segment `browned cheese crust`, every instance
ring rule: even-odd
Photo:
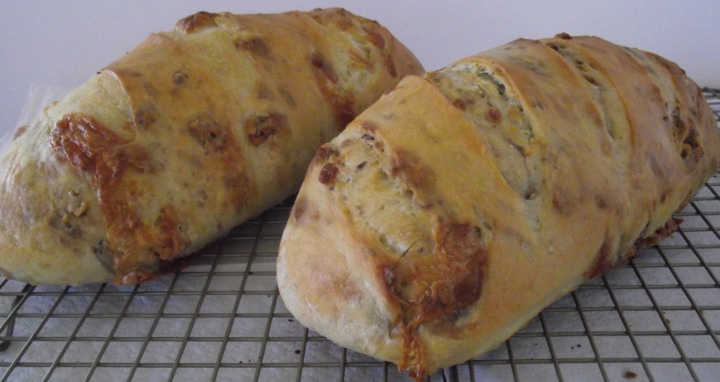
[[[699,88],[673,63],[651,53],[621,47],[595,37],[562,36],[538,41],[521,39],[466,59],[424,77],[410,76],[361,115],[338,137],[318,150],[299,193],[280,246],[277,280],[285,306],[305,325],[341,345],[395,363],[417,378],[489,351],[507,339],[545,307],[588,280],[604,274],[627,261],[640,245],[653,245],[678,228],[672,214],[685,206],[717,168],[720,151],[716,122]]]
[[[424,70],[414,56],[381,25],[338,8],[308,12],[253,15],[199,13],[178,22],[174,31],[154,34],[132,51],[97,74],[62,101],[47,108],[34,124],[19,130],[11,148],[1,159],[0,210],[0,275],[36,284],[77,284],[99,280],[134,284],[180,268],[187,262],[181,260],[234,227],[296,192],[316,148],[336,136],[357,115],[408,74],[420,74]]]

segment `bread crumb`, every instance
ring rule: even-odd
[[[623,376],[624,378],[629,379],[633,379],[637,377],[637,373],[631,371],[627,371]]]

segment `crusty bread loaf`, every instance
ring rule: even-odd
[[[275,14],[249,15],[199,13],[178,22],[174,31],[154,34],[128,54],[101,71],[59,103],[48,107],[32,125],[18,129],[13,144],[0,161],[0,225],[0,275],[36,284],[74,284],[109,281],[137,283],[184,266],[186,256],[297,191],[315,149],[338,134],[354,117],[407,74],[422,74],[422,67],[413,55],[381,25],[340,9]]]
[[[717,169],[720,150],[716,122],[699,88],[673,63],[651,53],[621,47],[594,37],[571,37],[565,34],[541,41],[521,39],[466,59],[424,77],[410,76],[353,121],[341,135],[319,149],[307,173],[281,241],[277,274],[282,301],[300,322],[341,345],[395,363],[418,378],[440,368],[463,362],[501,344],[546,306],[584,283],[626,262],[640,245],[653,245],[678,227],[672,215],[683,207]]]

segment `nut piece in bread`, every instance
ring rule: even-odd
[[[190,254],[297,191],[316,148],[337,135],[357,115],[407,74],[420,74],[423,69],[414,56],[381,25],[341,9],[307,11],[257,15],[200,12],[178,22],[174,31],[153,34],[134,50],[108,66],[61,101],[47,108],[32,125],[19,129],[11,148],[0,158],[0,275],[35,284],[76,284],[112,281],[131,285],[186,266]]]
[[[641,245],[653,245],[678,228],[674,216],[717,170],[720,153],[717,124],[700,90],[678,66],[652,53],[621,47],[595,37],[562,36],[541,40],[521,39],[465,59],[423,77],[410,76],[355,119],[344,132],[317,152],[299,193],[281,241],[277,270],[278,286],[285,305],[301,323],[345,347],[395,363],[418,380],[440,368],[464,362],[498,346],[552,302],[586,282],[627,262]]]

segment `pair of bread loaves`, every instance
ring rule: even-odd
[[[9,151],[0,159],[0,212],[0,275],[33,283],[139,282],[182,268],[199,248],[300,189],[280,246],[276,278],[285,305],[304,324],[343,346],[396,363],[418,380],[440,367],[462,362],[497,346],[550,303],[590,279],[603,275],[635,255],[638,246],[654,244],[678,228],[672,214],[682,208],[717,169],[720,143],[714,118],[698,87],[674,64],[651,53],[617,46],[598,38],[561,35],[545,40],[517,40],[420,77],[422,66],[404,46],[376,23],[337,9],[269,15],[197,14],[180,21],[173,32],[155,34],[130,53],[104,69],[62,101],[47,108],[33,124],[19,129]]]

